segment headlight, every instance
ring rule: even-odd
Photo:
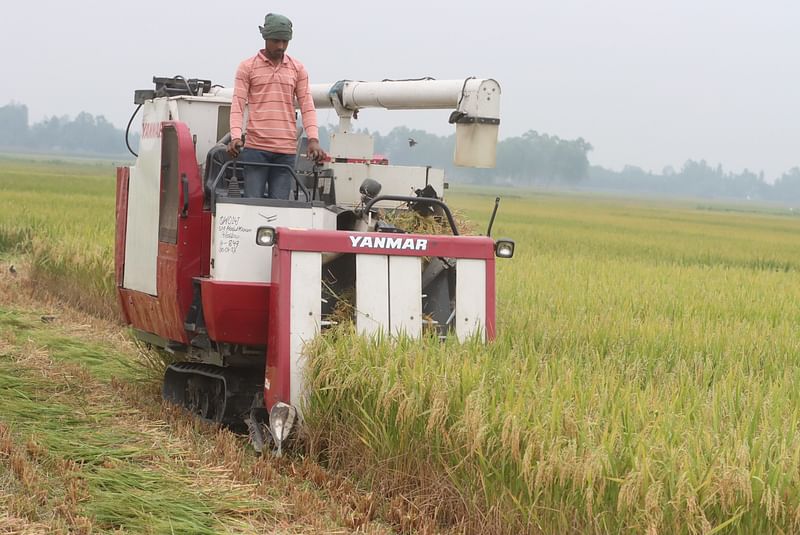
[[[275,228],[271,227],[258,227],[256,235],[256,241],[257,245],[264,246],[270,246],[274,245],[275,241]]]
[[[502,258],[512,258],[514,253],[515,246],[515,242],[510,239],[503,238],[496,240],[495,245],[495,253],[497,257]]]

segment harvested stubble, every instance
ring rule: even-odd
[[[311,462],[257,457],[246,447],[245,438],[199,421],[172,406],[160,403],[160,394],[149,367],[137,368],[125,361],[137,356],[116,350],[102,333],[84,334],[95,342],[73,338],[84,326],[66,318],[43,324],[37,314],[0,308],[0,386],[5,394],[0,399],[0,496],[11,498],[0,503],[0,530],[4,533],[317,533],[344,533],[354,529],[377,535],[391,531],[374,519],[373,499],[334,474],[329,474]],[[82,355],[94,356],[104,354],[109,366],[94,362],[86,367]],[[6,288],[0,279],[0,298]]]
[[[273,501],[257,497],[248,484],[226,484],[204,467],[186,465],[183,460],[192,456],[155,421],[144,419],[140,410],[120,399],[111,388],[79,364],[82,354],[99,354],[103,349],[62,337],[56,339],[52,332],[37,329],[33,318],[13,312],[0,311],[0,335],[5,347],[0,354],[0,412],[4,423],[0,427],[0,474],[9,469],[14,476],[3,488],[20,487],[8,504],[9,512],[36,525],[46,525],[48,532],[85,533],[119,530],[138,533],[213,533],[254,530],[266,521],[274,523],[277,517]],[[126,366],[117,363],[119,355],[105,354],[110,369],[121,371]]]

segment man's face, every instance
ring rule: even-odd
[[[287,49],[289,42],[288,40],[266,39],[265,45],[265,49],[266,55],[270,60],[282,60],[286,49]]]

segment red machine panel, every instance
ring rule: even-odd
[[[287,228],[281,227],[277,229],[272,264],[272,284],[269,297],[269,308],[272,313],[272,321],[268,322],[268,354],[264,393],[265,405],[268,409],[278,402],[292,403],[296,392],[303,389],[301,385],[292,384],[293,370],[300,369],[304,364],[304,357],[293,348],[292,340],[304,335],[296,331],[291,317],[295,306],[292,286],[294,262],[291,255],[298,252],[328,252],[406,256],[438,256],[460,259],[480,260],[485,262],[485,273],[484,288],[485,296],[484,327],[487,340],[493,340],[496,334],[494,241],[490,238],[477,236],[451,236],[353,232]]]
[[[129,173],[129,168],[118,168],[117,185],[117,219],[115,265],[115,275],[123,314],[128,323],[137,328],[171,340],[187,343],[188,338],[184,328],[184,322],[193,298],[192,278],[209,274],[211,213],[203,210],[203,184],[196,158],[191,133],[184,122],[162,122],[160,128],[174,130],[177,141],[178,180],[180,180],[178,209],[174,215],[178,222],[176,243],[158,242],[156,296],[121,287],[124,279]]]
[[[494,259],[494,242],[490,237],[476,236],[455,236],[381,233],[369,232],[365,233],[306,229],[289,229],[279,228],[277,235],[277,244],[281,250],[306,251],[316,251],[363,254],[386,254],[404,256],[434,256],[479,259]]]
[[[116,204],[115,253],[115,284],[119,289],[123,283],[124,264],[127,222],[128,196],[128,190],[130,173],[128,167],[117,168],[116,195]],[[120,309],[123,319],[126,323],[130,324],[130,320],[120,294],[118,294],[118,299],[120,303]]]
[[[270,294],[269,308],[274,313],[272,322],[268,323],[268,346],[267,367],[265,371],[266,384],[264,391],[265,406],[269,409],[278,401],[291,402],[291,384],[290,377],[291,363],[290,340],[290,317],[288,313],[277,313],[277,311],[289,311],[291,307],[291,251],[281,249],[273,247],[272,280],[278,282]]]
[[[216,341],[252,345],[267,345],[268,302],[270,297],[270,284],[266,283],[216,281],[208,279],[201,279],[202,303],[207,332],[210,338]]]
[[[167,339],[187,343],[188,339],[183,326],[186,309],[181,308],[179,300],[175,298],[177,291],[176,279],[175,275],[177,263],[177,246],[170,244],[159,243],[157,270],[157,291],[160,297],[150,295],[142,292],[119,288],[119,296],[127,319],[133,327],[150,332]]]

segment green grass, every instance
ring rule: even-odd
[[[419,341],[379,342],[362,340],[345,331],[316,342],[310,380],[314,386],[307,411],[316,453],[325,461],[355,475],[384,495],[402,494],[440,522],[474,531],[638,533],[788,533],[800,530],[800,306],[800,218],[772,207],[618,199],[601,196],[516,191],[503,199],[494,234],[516,239],[516,258],[498,262],[498,338],[494,344]],[[112,310],[113,177],[110,170],[49,164],[7,164],[0,164],[0,249],[33,255],[36,280],[49,289],[84,288]],[[484,229],[494,202],[490,192],[455,188],[448,201]]]

